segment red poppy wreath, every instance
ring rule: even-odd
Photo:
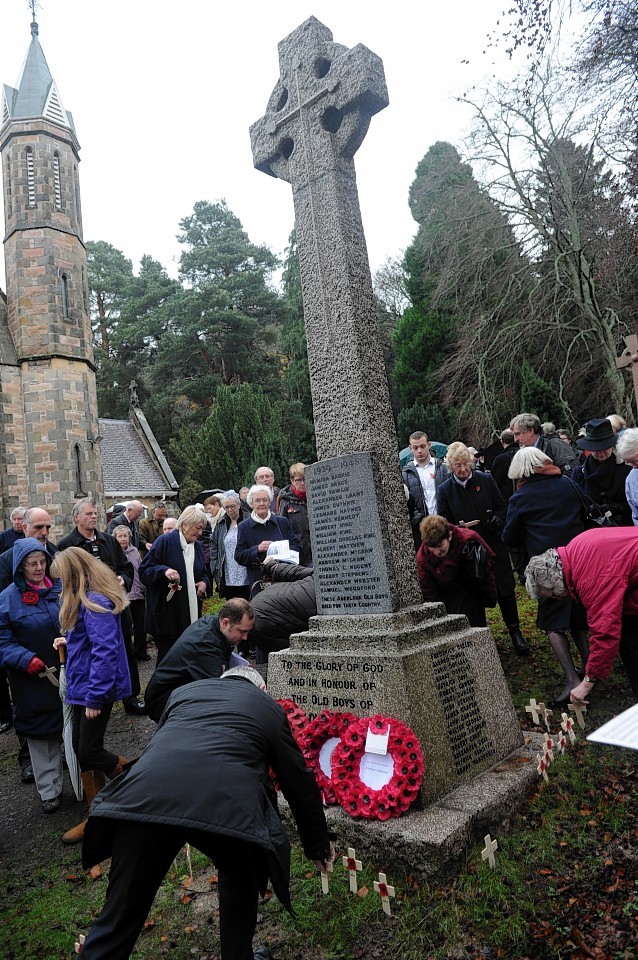
[[[412,730],[396,719],[377,715],[371,718],[362,718],[351,724],[335,749],[332,759],[333,784],[338,803],[352,816],[384,820],[400,816],[409,809],[418,795],[424,774],[424,760],[419,742]],[[376,733],[383,733],[390,726],[387,752],[385,756],[365,752],[367,732],[369,727]]]
[[[357,718],[352,713],[344,713],[325,710],[307,724],[298,742],[308,766],[314,774],[317,783],[323,795],[324,803],[330,805],[337,803],[332,778],[332,759],[336,748],[340,743],[342,737],[352,722],[356,722]]]
[[[300,744],[300,737],[303,731],[309,722],[309,718],[303,709],[291,699],[279,699],[278,702],[285,710],[290,728],[294,738],[298,745]]]

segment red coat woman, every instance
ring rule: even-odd
[[[482,538],[470,529],[457,527],[447,521],[444,517],[433,515],[422,520],[420,527],[422,541],[416,556],[418,574],[424,602],[444,602],[448,614],[465,614],[472,626],[486,626],[485,608],[496,604],[496,588],[494,572],[495,555]]]

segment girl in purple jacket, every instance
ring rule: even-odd
[[[104,784],[106,777],[113,778],[122,772],[123,758],[105,748],[104,735],[114,702],[131,696],[131,683],[120,619],[121,612],[128,604],[124,587],[111,569],[79,547],[70,547],[56,555],[51,572],[62,581],[62,601],[60,611],[60,626],[66,636],[55,641],[56,650],[61,644],[67,644],[66,703],[73,705],[73,744],[82,772],[82,780],[89,807],[95,795]],[[83,823],[64,834],[62,842],[75,843],[82,839],[84,828]]]

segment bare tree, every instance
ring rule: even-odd
[[[578,104],[568,108],[561,96],[561,85],[549,76],[534,86],[534,97],[528,104],[502,84],[485,93],[482,99],[464,98],[474,111],[475,123],[468,144],[470,158],[494,201],[507,218],[526,256],[518,276],[510,279],[519,292],[526,290],[525,300],[505,318],[490,307],[463,327],[462,347],[438,373],[445,393],[463,386],[468,403],[482,405],[490,427],[493,414],[502,408],[502,396],[512,392],[513,358],[528,358],[539,375],[555,383],[561,403],[576,419],[609,408],[630,416],[631,405],[623,375],[615,366],[618,345],[628,328],[614,291],[617,267],[608,253],[618,235],[635,236],[621,200],[618,184],[604,166],[595,146],[603,116],[593,128]],[[470,385],[467,371],[460,368],[461,357],[469,351],[475,353],[475,377]],[[597,384],[596,411],[592,410],[591,381]]]

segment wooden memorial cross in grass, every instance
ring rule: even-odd
[[[358,890],[357,871],[362,870],[362,862],[356,858],[355,848],[348,848],[347,855],[342,857],[342,864],[347,868],[349,875],[349,886],[352,893],[357,894]]]
[[[485,847],[481,852],[481,856],[483,860],[488,860],[489,864],[492,869],[495,869],[495,858],[494,856],[495,852],[498,848],[498,842],[495,838],[493,841],[489,832],[484,838]]]
[[[635,333],[625,337],[626,348],[616,360],[616,365],[619,370],[630,365],[636,403],[638,403],[638,337]]]
[[[584,716],[587,712],[587,708],[585,705],[569,703],[568,706],[569,710],[575,713],[578,721],[579,726],[583,729],[585,729],[585,725]]]
[[[543,713],[545,709],[545,704],[536,702],[535,698],[531,698],[530,703],[525,708],[526,712],[530,713],[533,723],[537,726],[540,722],[540,717]]]
[[[537,768],[537,772],[544,778],[546,782],[550,782],[547,775],[547,767],[548,765],[545,756],[537,754],[538,762]]]
[[[379,880],[373,883],[374,889],[380,896],[383,910],[388,916],[392,915],[391,911],[390,898],[395,898],[395,888],[387,883],[386,875],[379,871]]]
[[[574,724],[573,720],[567,713],[562,713],[563,722],[561,723],[561,727],[569,737],[571,744],[575,742],[576,738],[575,733],[573,728]]]
[[[329,894],[329,876],[333,871],[333,864],[330,862],[326,862],[325,871],[320,871],[321,882],[321,886],[323,894]]]

